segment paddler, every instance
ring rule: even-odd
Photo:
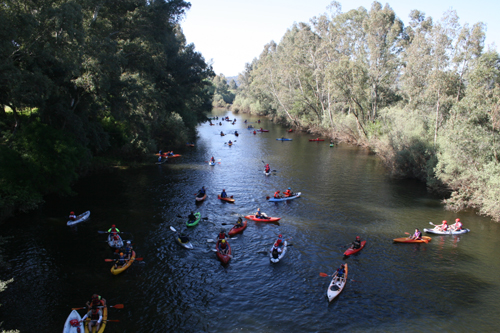
[[[255,212],[255,217],[261,219],[268,219],[268,217],[264,215],[266,214],[262,213],[261,214],[260,208],[258,208],[256,214]]]
[[[224,133],[221,131],[220,135],[223,136],[224,136]]]
[[[202,187],[199,191],[197,195],[197,197],[202,198],[206,193],[204,186],[202,186]]]
[[[274,246],[279,249],[284,246],[284,242],[281,233],[278,237],[277,241],[275,242]],[[280,251],[281,253],[281,250]]]
[[[255,129],[253,132],[254,136],[256,133]]]
[[[228,145],[232,145],[232,141],[230,139],[228,142]]]
[[[265,172],[268,173],[270,172],[270,168],[269,164],[266,164],[265,167]]]
[[[119,257],[115,262],[114,268],[117,269],[119,265],[120,267],[125,265],[126,261],[126,260],[125,256],[123,252],[120,252]]]
[[[226,194],[225,189],[223,189],[220,195],[221,198],[227,198],[227,192]]]
[[[283,193],[285,197],[289,197],[293,195],[293,192],[292,192],[290,187],[285,191]]]
[[[189,216],[188,214],[188,221],[193,222],[196,220],[196,216],[194,214],[192,210]]]
[[[106,306],[106,300],[99,295],[94,293],[90,301],[86,302],[87,308],[90,308],[94,306],[98,306],[102,307]]]
[[[440,231],[447,231],[448,229],[447,221],[445,220],[443,220],[441,225],[436,225],[434,229]]]
[[[96,329],[95,332],[98,332],[102,321],[103,313],[102,315],[102,310],[96,306],[93,306],[81,320],[83,322],[86,318],[90,318],[90,320],[88,323],[88,331],[93,333],[92,329],[95,325]]]
[[[132,258],[131,257],[132,252],[133,248],[131,244],[131,242],[129,239],[126,243],[126,245],[124,249],[125,257],[128,259]]]
[[[214,163],[215,161],[214,157],[212,156],[210,160],[210,161]]]
[[[417,227],[416,229],[415,227],[415,232],[412,236],[408,237],[413,240],[421,240],[422,238],[422,234]]]
[[[359,249],[361,246],[361,241],[360,236],[356,236],[356,237],[355,241],[353,241],[350,247],[352,249]]]
[[[223,254],[227,254],[228,250],[227,243],[225,239],[222,239],[219,246],[219,252]]]
[[[274,198],[279,199],[281,198],[280,192],[278,189],[274,194]]]
[[[462,226],[463,226],[459,218],[458,217],[455,221],[455,223],[449,226],[452,231],[458,231],[462,230]]]
[[[345,268],[344,264],[341,264],[339,268],[338,268],[336,272],[337,274],[337,278],[341,278],[343,277],[345,272]]]
[[[240,228],[243,227],[242,220],[241,216],[240,218],[239,216],[238,219],[235,225],[236,228]]]
[[[224,229],[221,229],[220,232],[217,237],[217,240],[225,240],[223,239],[227,238],[227,234],[226,234]]]
[[[74,212],[72,211],[71,210],[69,217],[69,218],[71,221],[75,221],[76,220],[76,216]]]

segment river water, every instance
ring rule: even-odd
[[[362,332],[420,331],[489,332],[498,331],[500,302],[500,265],[496,254],[500,252],[500,231],[497,224],[472,212],[453,213],[444,210],[438,198],[427,192],[423,184],[413,181],[397,181],[389,179],[379,159],[362,148],[345,145],[330,148],[327,142],[308,142],[311,136],[304,133],[287,133],[285,129],[264,119],[257,125],[257,117],[227,114],[238,123],[223,122],[222,126],[200,125],[196,147],[180,152],[183,156],[160,165],[151,164],[137,169],[120,168],[84,178],[75,186],[76,196],[63,198],[50,196],[42,209],[7,221],[2,227],[2,236],[12,236],[4,253],[11,268],[1,270],[0,279],[15,279],[1,296],[0,320],[4,329],[19,329],[23,332],[59,332],[72,307],[82,307],[94,292],[107,299],[109,305],[124,304],[124,309],[109,309],[109,318],[120,322],[109,322],[105,332],[327,332],[337,331]],[[228,230],[237,217],[255,212],[258,207],[268,215],[283,217],[279,224],[249,222],[243,234],[230,241],[234,257],[225,268],[217,259],[208,240],[213,239],[222,227]],[[104,235],[96,232],[108,229],[113,223],[133,241],[138,257],[145,258],[120,275],[112,276],[107,258],[113,258]],[[472,232],[459,236],[436,236],[427,244],[393,244],[392,239],[442,220],[454,221],[458,216]],[[320,271],[330,274],[343,262],[349,263],[349,281],[340,296],[329,304],[325,294],[331,279],[319,276]],[[266,252],[280,233],[293,244],[280,264],[271,264]],[[303,196],[291,202],[269,203],[265,197],[289,187]],[[343,261],[345,246],[359,235],[368,242],[363,251]],[[170,226],[187,233],[194,242],[194,250],[183,249],[175,241]],[[78,213],[91,210],[90,220],[68,228],[65,217],[71,209]],[[209,220],[187,230],[183,218],[192,210],[199,211]],[[216,196],[223,188],[237,200],[233,204],[218,201]],[[208,199],[202,203],[195,203],[194,195],[201,186],[207,187]],[[245,118],[252,125],[267,128],[270,132],[253,134],[244,123]],[[263,174],[264,161],[277,171],[267,177]],[[221,162],[211,167],[205,162],[212,156]],[[219,136],[221,130],[228,134],[238,130],[242,135]],[[287,142],[276,141],[283,136],[294,139]],[[236,142],[231,148],[225,144],[229,139]],[[213,111],[221,117],[226,111]]]

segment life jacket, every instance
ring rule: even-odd
[[[99,320],[100,316],[100,312],[99,310],[93,311],[95,310],[91,310],[91,312],[90,319],[93,320]]]
[[[226,249],[227,247],[227,242],[223,243],[220,243],[219,248],[222,249]]]
[[[280,198],[279,190],[278,192],[277,190],[274,194],[274,198]]]
[[[290,190],[286,190],[283,194],[286,196],[291,196],[292,194],[292,192]]]
[[[418,232],[415,232],[414,237],[416,239],[420,239],[422,238],[422,234],[419,230]]]
[[[462,223],[460,222],[456,222],[455,226],[455,230],[457,231],[462,230]]]
[[[123,265],[121,266],[125,265],[126,262],[125,257],[126,256],[121,256],[120,254],[120,256],[117,260],[117,264],[119,265]]]
[[[113,240],[118,241],[119,239],[119,237],[117,233],[115,232],[113,232],[112,237],[113,235]]]
[[[226,198],[227,196],[227,194],[224,190],[221,194],[222,199],[223,198]]]
[[[273,246],[278,247],[283,246],[284,243],[283,242],[281,239],[278,239],[275,243],[275,245]]]
[[[361,242],[357,240],[356,239],[353,243],[353,248],[356,249],[360,248],[361,246]]]
[[[221,240],[226,238],[226,237],[225,233],[219,233],[218,238]]]
[[[127,255],[131,253],[133,248],[130,244],[130,246],[128,245],[126,245],[125,250],[125,254],[127,254]]]
[[[75,219],[76,221],[76,215],[71,215],[69,216],[70,220],[74,221]]]

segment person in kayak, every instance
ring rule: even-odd
[[[219,123],[220,127],[222,124],[220,121]]]
[[[447,231],[448,229],[447,221],[445,220],[443,220],[441,225],[436,225],[434,229],[436,230],[443,231]]]
[[[131,242],[129,239],[126,243],[126,245],[124,249],[125,253],[125,257],[128,259],[132,258],[131,257],[132,252],[133,248],[131,244]]]
[[[356,236],[356,237],[355,241],[353,241],[350,247],[350,249],[359,249],[361,246],[361,241],[360,236]]]
[[[203,197],[206,193],[204,186],[202,186],[202,187],[199,191],[197,195],[199,198]]]
[[[345,272],[345,268],[344,264],[341,264],[339,268],[338,268],[336,272],[337,272],[337,278],[341,278],[343,277]]]
[[[102,320],[103,314],[102,315],[102,310],[96,306],[93,306],[81,320],[83,322],[86,318],[90,318],[90,320],[88,324],[88,331],[92,333],[92,329],[95,325],[96,329],[95,332],[99,331]]]
[[[225,189],[223,189],[220,195],[221,198],[227,198],[227,192],[226,194]]]
[[[226,234],[224,229],[221,229],[220,232],[217,237],[217,240],[223,240],[227,238],[228,237],[227,234]]]
[[[191,222],[193,222],[197,219],[192,210],[191,212],[188,216],[188,220]]]
[[[69,218],[71,221],[75,221],[76,220],[76,216],[74,212],[72,211],[71,210],[69,217]]]
[[[118,228],[117,229],[115,224],[114,223],[108,231],[106,232],[111,233],[115,232],[118,233],[120,232]]]
[[[274,247],[276,247],[280,249],[284,246],[284,242],[281,233],[278,237],[277,241],[275,242]]]
[[[220,136],[224,136],[223,130],[222,132],[221,130]]]
[[[94,306],[98,307],[102,307],[106,306],[106,300],[101,296],[97,294],[93,294],[91,300],[86,302],[87,309],[88,308],[90,308]]]
[[[293,192],[292,192],[290,187],[285,191],[283,193],[285,197],[289,197],[293,195]]]
[[[270,173],[270,166],[271,165],[267,164],[265,166],[265,173]]]
[[[236,130],[234,134],[236,135],[234,136],[236,136],[240,135],[239,134]]]
[[[260,123],[261,122],[259,118],[258,123]]]
[[[219,252],[222,254],[227,254],[228,250],[228,248],[227,243],[225,239],[222,239],[219,246]]]
[[[462,230],[462,226],[463,226],[459,218],[458,217],[455,221],[455,223],[449,226],[452,231],[458,231]]]
[[[247,120],[245,120],[244,123],[247,123]]]
[[[256,133],[255,129],[253,132],[254,136]]]
[[[119,257],[115,262],[114,268],[117,269],[119,265],[120,267],[126,264],[126,260],[125,256],[123,252],[120,252]]]
[[[258,208],[256,214],[255,212],[255,217],[261,219],[268,219],[268,217],[263,213],[261,213],[260,208]]]
[[[415,230],[415,232],[412,236],[408,237],[413,240],[421,240],[422,238],[422,234],[417,227]]]
[[[263,128],[261,126],[260,131],[263,132]]]
[[[229,145],[232,145],[232,141],[230,139],[228,142]]]
[[[210,160],[210,162],[214,163],[215,161],[214,157],[212,156]]]
[[[242,220],[241,216],[240,218],[239,216],[238,219],[235,225],[236,228],[240,228],[243,227]]]
[[[281,198],[280,192],[278,189],[274,194],[274,198],[279,199]]]

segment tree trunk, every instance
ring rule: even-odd
[[[440,89],[438,89],[437,93],[438,95],[436,107],[436,116],[435,125],[434,142],[434,147],[436,146],[437,138],[438,126],[439,118],[440,100]]]

